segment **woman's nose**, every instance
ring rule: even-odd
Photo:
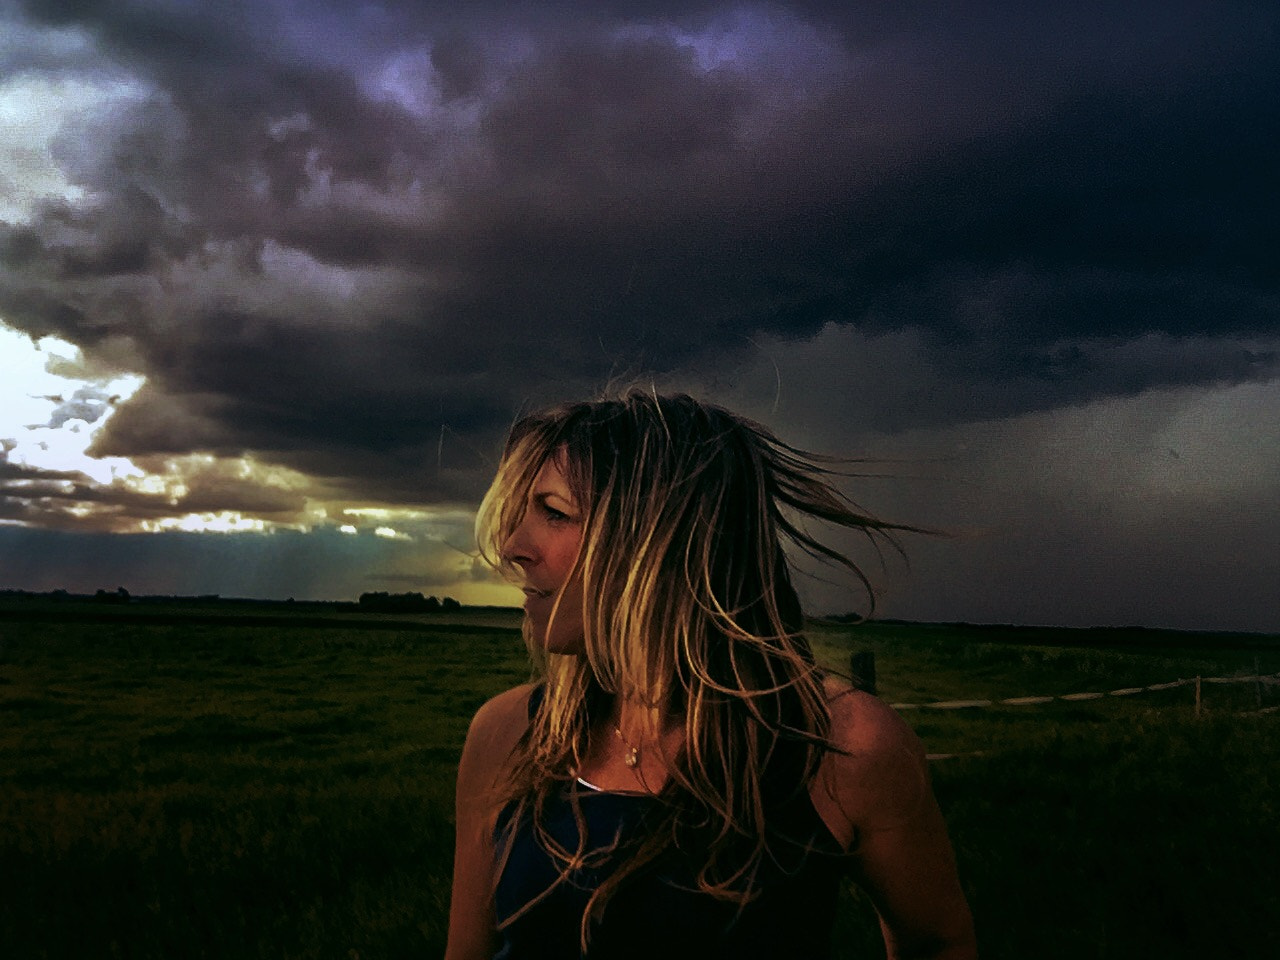
[[[526,519],[522,518],[520,522],[512,531],[503,544],[501,552],[503,560],[509,563],[524,567],[533,562],[533,553],[527,537],[525,529]]]

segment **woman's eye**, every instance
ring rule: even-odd
[[[568,515],[544,503],[543,506],[544,513],[548,520],[556,522],[562,521],[568,519]]]

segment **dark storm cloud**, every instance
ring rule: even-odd
[[[502,5],[389,4],[352,10],[339,3],[166,4],[33,2],[22,5],[28,21],[86,30],[105,60],[89,67],[80,48],[64,55],[65,68],[133,77],[140,92],[68,125],[55,150],[69,176],[93,201],[49,203],[29,225],[0,225],[0,317],[35,336],[53,332],[150,379],[97,441],[99,454],[250,453],[393,500],[467,499],[490,468],[495,438],[523,401],[583,392],[613,374],[716,369],[750,355],[761,336],[783,344],[836,328],[911,338],[953,404],[925,404],[886,426],[1006,415],[1175,384],[1239,382],[1277,377],[1280,200],[1270,182],[1280,158],[1280,62],[1272,54],[1280,13],[1254,3],[1060,4],[548,4],[514,15]]]

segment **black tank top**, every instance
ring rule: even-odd
[[[821,960],[830,956],[830,939],[845,858],[805,791],[771,825],[771,845],[755,881],[759,895],[744,906],[719,901],[696,890],[695,869],[674,848],[627,879],[610,900],[599,923],[592,926],[587,956],[591,960],[731,960]],[[556,886],[560,868],[536,840],[530,823],[516,824],[504,868],[495,888],[495,913],[500,925],[501,946],[494,960],[573,960],[580,957],[580,925],[589,896],[618,865],[615,858],[580,870]],[[580,782],[570,785],[545,812],[544,827],[564,847],[576,850],[578,835],[568,791],[575,791],[585,822],[588,851],[608,848],[646,831],[646,822],[660,815],[663,801],[652,795],[597,791]],[[510,824],[510,807],[498,818],[499,843]],[[541,697],[540,687],[531,696],[531,715]],[[534,901],[534,905],[504,926],[503,922]]]

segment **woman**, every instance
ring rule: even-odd
[[[870,591],[856,565],[810,536],[800,524],[809,516],[885,538],[893,528],[859,513],[824,481],[821,467],[756,424],[694,399],[632,392],[618,399],[570,405],[517,422],[477,523],[482,553],[521,582],[526,596],[524,630],[541,682],[504,692],[480,708],[467,735],[457,786],[457,844],[447,960],[490,958],[776,958],[828,956],[839,878],[849,872],[874,900],[890,957],[976,957],[971,921],[919,742],[892,709],[820,671],[809,649],[781,538],[844,566]]]

